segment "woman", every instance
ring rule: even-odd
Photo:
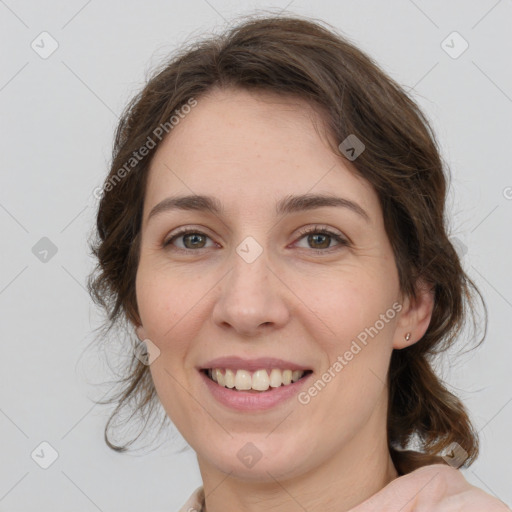
[[[108,310],[110,325],[126,320],[149,351],[146,356],[136,349],[114,416],[131,401],[144,416],[158,402],[196,453],[203,482],[181,510],[326,510],[367,512],[371,510],[510,510],[500,501],[469,485],[456,468],[470,465],[478,454],[478,440],[462,402],[447,390],[431,368],[431,356],[452,344],[478,291],[463,270],[445,229],[445,176],[433,133],[416,104],[366,56],[336,33],[315,22],[293,17],[252,18],[224,34],[192,45],[167,63],[128,106],[118,127],[111,170],[102,189],[97,221],[98,238],[93,247],[99,266],[89,285],[94,298]]]

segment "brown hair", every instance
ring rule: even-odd
[[[116,323],[139,325],[135,288],[144,193],[151,155],[138,161],[113,184],[113,179],[140,148],[176,113],[193,98],[197,100],[213,87],[233,87],[299,96],[324,114],[327,129],[339,143],[353,133],[364,143],[365,149],[353,163],[359,174],[372,184],[379,197],[386,228],[395,256],[401,290],[410,297],[415,297],[417,280],[421,277],[434,291],[435,303],[430,324],[423,338],[408,348],[393,351],[389,372],[388,436],[390,452],[400,474],[404,474],[419,466],[443,460],[435,457],[456,441],[468,454],[465,466],[472,463],[478,453],[478,439],[461,401],[450,392],[431,368],[432,357],[451,346],[466,324],[467,313],[471,311],[475,328],[474,299],[477,294],[487,314],[485,303],[475,285],[465,273],[448,235],[445,214],[446,178],[435,137],[427,119],[412,99],[367,56],[331,27],[324,28],[320,21],[293,16],[271,16],[245,20],[222,35],[209,37],[183,47],[152,76],[144,88],[128,105],[121,118],[116,132],[111,169],[106,181],[97,216],[97,238],[90,246],[99,263],[89,279],[89,289],[94,300],[106,309],[108,330]],[[121,383],[121,392],[106,403],[118,403],[105,428],[105,440],[112,449],[123,451],[127,445],[117,446],[109,441],[108,431],[112,421],[130,402],[141,415],[153,409],[157,398],[148,367],[133,357]],[[414,440],[419,442],[421,451],[406,450]],[[338,146],[333,149],[340,156]]]

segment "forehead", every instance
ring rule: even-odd
[[[159,146],[151,162],[145,204],[145,216],[152,206],[172,194],[200,194],[217,196],[231,212],[274,205],[280,197],[289,194],[303,194],[308,192],[338,193],[358,201],[366,210],[376,207],[377,198],[370,184],[358,175],[351,163],[333,152],[328,143],[329,134],[325,129],[321,113],[304,100],[267,93],[246,91],[237,89],[217,90],[197,100],[197,104],[172,130]]]

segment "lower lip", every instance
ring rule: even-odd
[[[266,391],[257,393],[241,391],[235,391],[232,389],[221,386],[207,376],[204,371],[199,371],[200,374],[208,389],[216,400],[222,404],[233,409],[241,411],[245,411],[268,410],[296,396],[299,391],[306,383],[313,374],[311,373],[293,383],[275,388],[270,388]]]

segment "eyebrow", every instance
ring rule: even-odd
[[[349,209],[363,218],[367,221],[371,219],[365,210],[358,204],[348,199],[332,195],[322,194],[313,194],[309,193],[301,195],[289,195],[280,200],[276,205],[276,215],[281,216],[292,213],[310,210],[323,207],[341,207]],[[203,195],[186,195],[166,198],[152,208],[148,216],[148,220],[161,213],[173,210],[180,210],[207,211],[215,215],[222,215],[224,210],[220,201],[215,197]]]

